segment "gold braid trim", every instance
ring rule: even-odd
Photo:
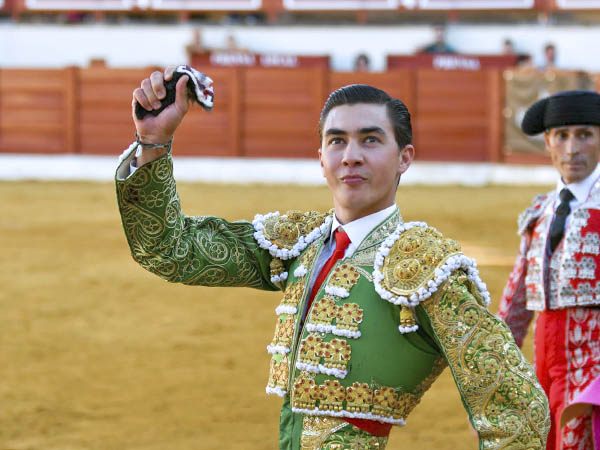
[[[447,359],[462,398],[480,438],[480,449],[518,449],[543,450],[546,446],[546,439],[550,424],[548,401],[530,365],[515,343],[508,327],[480,304],[471,291],[477,290],[472,283],[468,283],[466,276],[457,271],[447,282],[445,287],[422,304],[430,319],[433,330]]]

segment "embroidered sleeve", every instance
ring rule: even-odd
[[[446,358],[472,424],[479,434],[480,449],[546,449],[546,439],[550,424],[548,402],[531,366],[524,357],[514,341],[508,327],[478,302],[473,294],[477,288],[465,275],[458,270],[438,292],[422,304],[428,322],[425,327],[431,330]]]
[[[186,284],[212,286],[241,286],[273,290],[277,289],[270,281],[270,267],[271,257],[267,251],[260,249],[253,236],[255,231],[253,225],[247,222],[230,222],[214,217],[189,217],[183,215],[172,172],[172,158],[167,155],[141,167],[132,175],[124,180],[117,179],[116,186],[118,204],[125,233],[134,259],[144,268],[171,282],[180,282]]]
[[[509,277],[501,298],[498,312],[498,316],[508,325],[518,346],[521,347],[527,332],[534,313],[526,309],[526,291],[525,280],[527,272],[527,260],[526,256],[529,245],[530,237],[526,233],[521,240],[521,248]]]

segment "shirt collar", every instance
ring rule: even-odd
[[[342,227],[350,239],[351,243],[350,245],[357,248],[370,232],[384,220],[397,210],[396,203],[386,208],[377,212],[360,218],[346,224],[342,225],[334,214],[330,236],[330,240],[337,228]]]
[[[575,183],[565,184],[562,178],[558,181],[557,186],[557,195],[565,187],[569,189],[574,196],[577,202],[584,202],[588,197],[595,182],[600,176],[600,163],[590,175],[583,180]]]

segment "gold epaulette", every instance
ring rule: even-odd
[[[401,223],[396,230],[382,245],[376,255],[373,276],[376,291],[384,300],[402,307],[400,331],[404,333],[417,330],[416,322],[409,311],[437,291],[440,285],[446,281],[455,270],[462,269],[470,280],[476,285],[485,302],[489,304],[489,294],[485,285],[480,279],[475,262],[461,253],[460,245],[454,240],[445,237],[437,230],[421,222]]]
[[[304,212],[298,211],[288,211],[285,215],[281,215],[277,212],[264,215],[257,215],[253,222],[256,231],[254,236],[261,248],[268,249],[272,256],[285,260],[297,257],[306,247],[329,229],[332,219],[332,212],[324,213],[313,211]]]

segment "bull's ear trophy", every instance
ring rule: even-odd
[[[187,65],[180,65],[175,70],[172,79],[164,83],[166,90],[166,96],[161,102],[161,108],[150,111],[144,109],[137,101],[135,107],[135,113],[137,118],[141,120],[148,114],[156,116],[175,101],[176,93],[176,84],[179,78],[185,75],[189,75],[189,79],[186,85],[188,92],[188,97],[208,111],[212,110],[214,99],[213,82],[211,78],[197,70]]]

